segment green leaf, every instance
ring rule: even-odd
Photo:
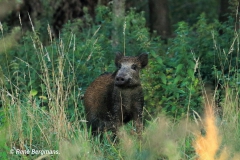
[[[194,77],[194,73],[193,69],[188,69],[187,72],[189,77],[193,78]]]
[[[176,68],[176,73],[180,73],[178,72],[181,71],[184,65],[182,64],[178,64],[178,66]]]
[[[150,52],[152,56],[156,59],[159,64],[162,65],[163,63],[163,61],[161,57],[157,55],[154,51],[152,51]]]
[[[178,75],[174,80],[174,82],[172,83],[177,84],[178,83],[181,77]]]
[[[163,63],[162,59],[159,57],[155,57],[157,58],[157,62],[162,65]]]
[[[159,75],[164,85],[165,83],[166,85],[166,75],[162,73],[159,74]]]
[[[31,97],[32,96],[36,96],[38,92],[37,90],[32,89],[30,92]]]
[[[39,96],[40,99],[47,100],[47,97],[45,96]]]

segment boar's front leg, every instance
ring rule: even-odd
[[[143,129],[142,116],[142,108],[136,108],[138,109],[134,112],[133,117],[133,118],[135,125],[136,129],[136,133],[138,134],[139,137],[141,134]]]
[[[122,103],[115,103],[114,106],[114,115],[115,115],[114,119],[115,125],[115,130],[116,128],[115,132],[117,132],[118,128],[123,125],[123,110],[121,104]]]

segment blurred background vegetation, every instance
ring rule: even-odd
[[[194,118],[194,113],[203,114],[203,88],[207,87],[214,96],[216,111],[221,119],[237,113],[233,122],[238,125],[239,119],[239,62],[239,13],[238,8],[239,0],[181,0],[177,1],[169,0],[83,0],[0,0],[0,83],[1,89],[0,110],[0,124],[2,128],[7,128],[6,134],[12,135],[0,143],[4,151],[8,150],[14,146],[21,149],[34,145],[40,148],[44,147],[61,149],[60,144],[54,144],[54,140],[70,139],[75,133],[75,129],[80,126],[80,130],[85,129],[84,116],[84,111],[81,99],[87,86],[98,76],[104,72],[113,72],[115,68],[113,60],[117,50],[123,52],[128,56],[137,55],[142,52],[148,52],[150,58],[148,67],[140,73],[145,94],[145,120],[146,125],[155,117],[162,113],[175,122],[177,122],[186,117]],[[190,142],[190,138],[185,138],[184,158],[194,153]],[[224,107],[228,101],[231,107],[226,113]],[[64,124],[66,130],[61,130],[62,125],[52,125],[50,121],[56,124]],[[53,132],[56,131],[56,135],[49,137],[45,136]],[[108,151],[113,153],[115,157],[117,153],[113,148]],[[236,138],[240,133],[240,128],[236,128]],[[41,124],[37,123],[30,117],[36,117]],[[19,127],[15,128],[8,127],[17,123]],[[32,140],[31,136],[42,138]],[[240,142],[239,138],[232,141]],[[235,149],[240,147],[236,144]],[[148,155],[142,153],[143,157]],[[2,153],[3,157],[8,155]],[[72,130],[71,134],[67,130]],[[43,126],[52,126],[47,128]]]

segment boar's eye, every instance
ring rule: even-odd
[[[134,64],[130,67],[134,70],[138,69],[137,68],[137,65]]]
[[[121,69],[121,66],[123,65],[119,64],[118,67],[118,69]]]

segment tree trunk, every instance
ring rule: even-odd
[[[151,31],[152,31],[156,30],[158,35],[160,35],[162,39],[166,39],[172,36],[171,27],[170,19],[169,15],[168,2],[167,0],[149,0],[150,23],[150,27]]]
[[[118,47],[119,43],[119,37],[122,37],[123,31],[124,20],[125,10],[125,0],[113,0],[113,26],[114,28],[112,34],[112,43],[113,49],[116,49]]]
[[[230,13],[229,10],[229,2],[228,1],[230,0],[221,0],[220,5],[220,6],[219,21],[222,22],[226,22],[228,20],[227,16],[229,15],[226,15]]]

